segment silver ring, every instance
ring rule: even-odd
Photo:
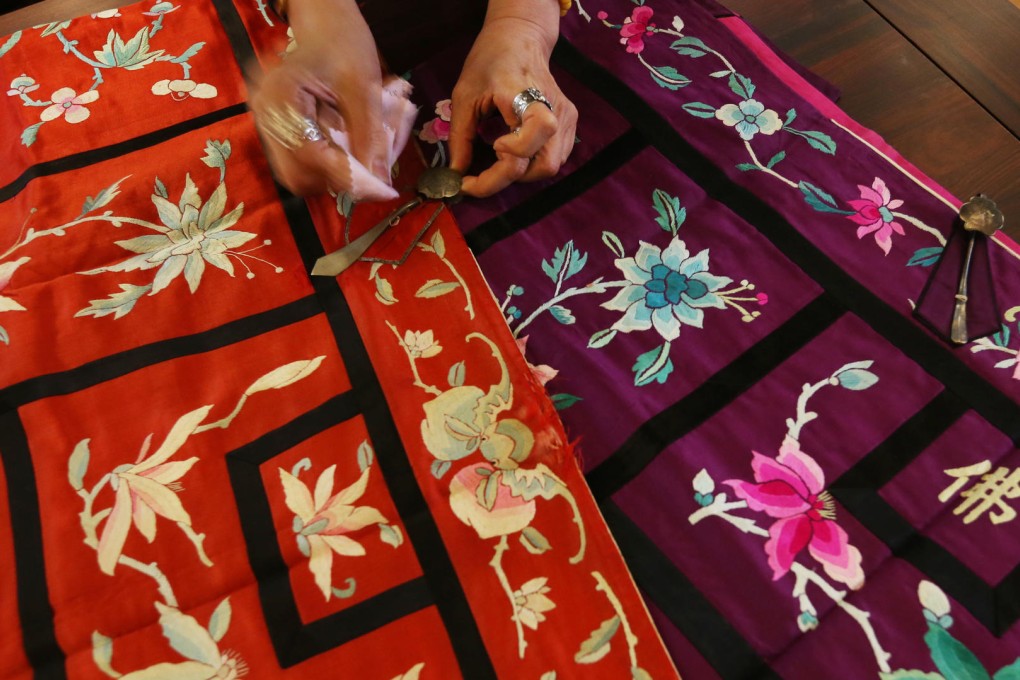
[[[269,107],[256,119],[260,129],[273,139],[289,150],[293,150],[305,143],[325,140],[326,136],[317,122],[302,115],[289,105],[277,108]]]
[[[516,95],[512,102],[512,111],[519,121],[523,121],[523,117],[526,110],[531,104],[538,102],[543,104],[553,112],[553,107],[550,102],[539,89],[533,87],[529,87]]]

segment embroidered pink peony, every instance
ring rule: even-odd
[[[625,45],[628,53],[640,53],[644,48],[643,38],[654,33],[655,24],[649,23],[654,11],[649,6],[639,6],[634,9],[631,16],[625,19],[620,31],[621,38],[620,43]]]
[[[441,141],[447,141],[449,138],[451,114],[451,100],[447,99],[437,102],[435,108],[436,117],[426,122],[419,133],[419,138],[428,143],[436,144]]]
[[[805,549],[820,563],[830,577],[856,590],[864,584],[860,550],[848,544],[848,535],[835,521],[835,504],[830,494],[824,490],[824,473],[813,458],[801,451],[797,440],[787,436],[775,460],[754,451],[752,465],[756,484],[739,480],[726,480],[738,497],[746,501],[750,509],[765,513],[776,520],[769,529],[769,539],[765,544],[765,550],[776,581],[789,571],[799,553]]]
[[[903,204],[903,200],[893,200],[884,181],[876,177],[871,187],[857,185],[862,197],[847,202],[856,212],[847,218],[859,225],[856,236],[861,240],[867,235],[873,233],[876,242],[887,255],[890,251],[892,243],[891,236],[893,232],[904,236],[904,227],[895,221],[895,217],[892,212]]]

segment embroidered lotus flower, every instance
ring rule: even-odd
[[[205,406],[180,417],[172,427],[165,440],[153,454],[147,457],[151,436],[145,440],[136,463],[119,466],[113,470],[109,482],[116,495],[113,506],[106,520],[97,547],[99,567],[104,573],[112,575],[122,552],[127,536],[132,525],[151,543],[156,537],[156,517],[160,516],[180,525],[191,526],[191,519],[176,493],[184,489],[179,481],[199,459],[194,457],[181,461],[169,461],[204,419],[212,407]]]
[[[621,289],[614,298],[601,304],[603,308],[624,312],[623,316],[611,328],[623,332],[641,331],[653,328],[666,340],[671,341],[678,337],[683,324],[702,328],[705,307],[725,308],[725,302],[716,292],[733,281],[729,277],[715,276],[708,271],[710,252],[706,249],[691,257],[684,242],[675,236],[664,250],[642,241],[635,256],[616,260],[615,264],[630,284]]]
[[[510,487],[503,483],[501,473],[488,463],[466,466],[454,476],[450,485],[450,506],[455,515],[465,524],[472,527],[482,539],[512,534],[521,531],[530,524],[536,514],[536,500],[526,500],[518,495],[514,495]]]
[[[407,330],[403,339],[403,343],[409,355],[413,358],[429,358],[437,355],[442,351],[442,347],[439,343],[435,341],[433,331],[430,329],[422,332]]]
[[[214,85],[203,83],[197,83],[192,80],[174,80],[164,79],[153,84],[151,88],[152,94],[160,96],[170,95],[176,101],[181,101],[190,97],[200,99],[208,99],[216,97],[218,92]]]
[[[726,104],[716,110],[715,117],[723,122],[728,126],[735,128],[741,138],[746,141],[750,140],[757,134],[772,135],[783,127],[778,115],[775,111],[768,109],[761,103],[754,99],[742,100],[739,104]]]
[[[419,138],[428,143],[436,144],[441,141],[446,141],[449,139],[450,127],[450,122],[452,114],[450,98],[436,102],[435,111],[437,117],[430,120],[423,125],[422,129],[419,133]]]
[[[892,211],[902,206],[903,200],[893,199],[884,181],[877,176],[871,186],[857,185],[862,198],[847,201],[856,212],[846,217],[858,225],[857,238],[862,239],[867,235],[873,233],[876,242],[887,255],[891,250],[892,241],[891,236],[893,232],[904,236],[904,227],[897,222]]]
[[[298,535],[298,544],[309,557],[308,567],[327,602],[332,597],[332,567],[334,554],[345,556],[361,556],[367,554],[364,546],[349,535],[369,526],[387,524],[385,517],[376,508],[354,505],[366,491],[371,467],[366,467],[354,483],[333,495],[333,488],[336,465],[331,465],[318,476],[313,493],[295,476],[283,469],[279,469],[287,506],[296,516],[294,528]]]
[[[830,494],[824,490],[824,474],[815,460],[800,450],[797,440],[786,437],[775,460],[754,451],[752,465],[756,484],[739,480],[726,480],[738,496],[746,501],[750,509],[764,513],[776,520],[769,529],[769,539],[764,545],[774,579],[779,579],[789,571],[799,553],[805,549],[820,563],[830,577],[857,590],[864,582],[860,551],[849,544],[847,534],[835,521],[835,504]]]
[[[225,215],[226,193],[225,184],[221,182],[204,205],[194,183],[188,174],[180,201],[177,205],[157,194],[151,196],[162,224],[147,225],[158,233],[115,242],[121,247],[138,255],[119,263],[82,273],[91,274],[113,271],[146,270],[159,267],[148,295],[154,295],[168,286],[172,280],[183,274],[192,293],[197,290],[207,263],[234,275],[234,269],[229,257],[231,249],[239,247],[255,237],[254,233],[228,230],[239,220],[245,204],[241,203]]]
[[[98,91],[91,90],[78,94],[71,88],[66,87],[56,90],[51,96],[52,104],[43,109],[40,115],[42,121],[50,121],[63,116],[66,121],[73,124],[82,122],[90,116],[90,111],[85,105],[96,101],[99,97]]]
[[[7,92],[8,96],[17,96],[31,92],[39,89],[39,86],[34,79],[24,74],[13,79]]]
[[[25,307],[12,298],[3,295],[2,292],[8,286],[13,275],[18,268],[30,260],[31,258],[26,255],[18,259],[0,264],[0,312],[11,311],[25,311]]]
[[[520,589],[513,592],[514,602],[517,608],[516,617],[523,625],[533,630],[537,630],[538,624],[546,620],[544,613],[555,608],[555,604],[546,594],[551,589],[546,585],[547,577],[538,577],[525,582]]]
[[[649,22],[653,14],[652,8],[646,5],[635,7],[630,17],[625,19],[620,29],[620,43],[626,46],[626,52],[637,54],[643,51],[644,43],[643,38],[654,34],[655,24]]]
[[[222,652],[212,634],[191,616],[184,614],[174,607],[169,607],[157,601],[155,605],[160,613],[160,623],[163,633],[173,649],[188,660],[180,663],[162,663],[119,676],[123,680],[161,680],[167,678],[186,680],[235,680],[248,674],[248,664],[234,651]]]

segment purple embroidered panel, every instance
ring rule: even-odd
[[[582,1],[567,14],[553,62],[561,86],[580,111],[575,152],[558,178],[514,187],[484,201],[468,200],[453,208],[515,335],[581,447],[588,479],[682,674],[691,677],[1001,677],[1020,671],[1020,542],[1015,538],[1020,494],[1020,249],[1004,238],[987,244],[995,276],[997,332],[960,348],[948,347],[911,314],[953,228],[959,204],[790,70],[738,18],[718,16],[717,5],[690,0],[636,5],[622,0]],[[443,163],[449,92],[465,48],[453,48],[415,74],[426,153]],[[491,141],[503,125],[490,120],[482,132]],[[484,141],[475,148],[479,167],[487,161]]]

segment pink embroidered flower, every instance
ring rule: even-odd
[[[436,144],[441,141],[448,141],[450,131],[451,109],[451,99],[440,100],[436,105],[435,110],[437,117],[425,123],[419,134],[419,138],[428,143]]]
[[[746,501],[750,509],[765,513],[776,520],[769,529],[765,550],[776,581],[789,571],[799,553],[805,549],[821,564],[830,577],[856,590],[864,584],[860,551],[849,544],[847,534],[835,521],[835,504],[830,494],[824,490],[824,474],[815,460],[800,450],[798,441],[787,436],[775,460],[754,451],[752,465],[756,484],[739,480],[726,480],[738,497]]]
[[[544,386],[551,380],[557,376],[559,371],[546,364],[535,365],[526,359],[526,362],[534,378],[543,386]],[[526,348],[529,335],[524,337],[516,339],[516,343],[522,355],[526,355]]]
[[[904,203],[900,199],[892,200],[888,189],[883,181],[876,177],[871,187],[858,185],[862,198],[847,201],[856,212],[847,218],[859,225],[856,236],[861,239],[868,234],[874,233],[876,242],[887,255],[890,251],[892,243],[891,238],[892,231],[904,236],[903,226],[896,222],[892,212]]]
[[[68,87],[57,89],[51,96],[52,104],[43,109],[40,116],[42,121],[50,121],[63,116],[68,123],[78,123],[87,119],[91,112],[84,105],[96,101],[100,95],[97,90],[89,90],[79,95],[72,89]]]
[[[621,38],[620,43],[626,45],[626,52],[637,54],[644,50],[643,38],[654,33],[655,24],[649,23],[654,11],[649,6],[638,6],[632,12],[631,17],[625,19],[620,31]]]

